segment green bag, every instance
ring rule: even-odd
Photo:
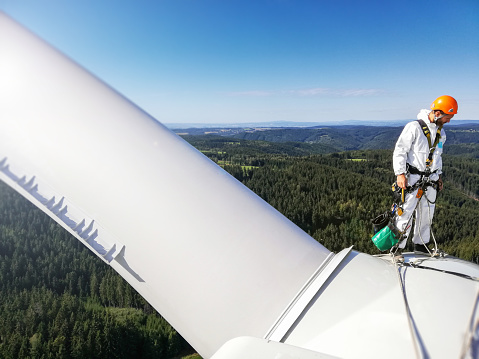
[[[398,243],[400,237],[400,233],[395,227],[393,223],[389,222],[387,226],[386,226],[378,232],[371,238],[373,242],[380,251],[385,251],[390,249]]]

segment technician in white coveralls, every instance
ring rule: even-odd
[[[457,112],[458,106],[456,100],[450,96],[439,96],[431,105],[431,110],[422,109],[417,116],[417,121],[408,122],[397,141],[393,155],[393,164],[394,172],[397,177],[396,183],[398,187],[405,190],[405,200],[402,206],[402,214],[396,216],[395,225],[404,235],[403,240],[399,244],[399,249],[405,248],[412,224],[412,217],[415,213],[414,235],[413,236],[414,250],[426,253],[431,253],[427,246],[430,240],[430,229],[434,213],[437,190],[442,190],[443,184],[441,177],[443,145],[447,137],[442,126],[450,121]],[[429,130],[430,140],[426,135]]]

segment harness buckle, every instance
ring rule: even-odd
[[[421,198],[423,194],[423,190],[420,186],[420,189],[419,187],[416,195],[416,198]]]

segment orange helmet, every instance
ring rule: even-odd
[[[445,95],[446,96],[441,96],[436,99],[431,105],[431,109],[434,110],[440,110],[446,114],[457,114],[458,106],[457,102],[453,97]]]

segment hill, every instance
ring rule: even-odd
[[[280,144],[284,144],[288,147],[303,150],[310,153],[327,153],[356,150],[383,149],[393,149],[396,141],[403,127],[359,126],[334,126],[332,127],[295,128],[262,128],[204,129],[179,130],[175,131],[194,144],[201,140],[201,135],[213,136],[208,141],[222,142],[218,137],[225,137],[230,139],[256,141],[263,141]],[[479,158],[479,123],[448,125],[446,129],[447,141],[445,148],[445,153]],[[232,142],[244,144],[245,142]]]

